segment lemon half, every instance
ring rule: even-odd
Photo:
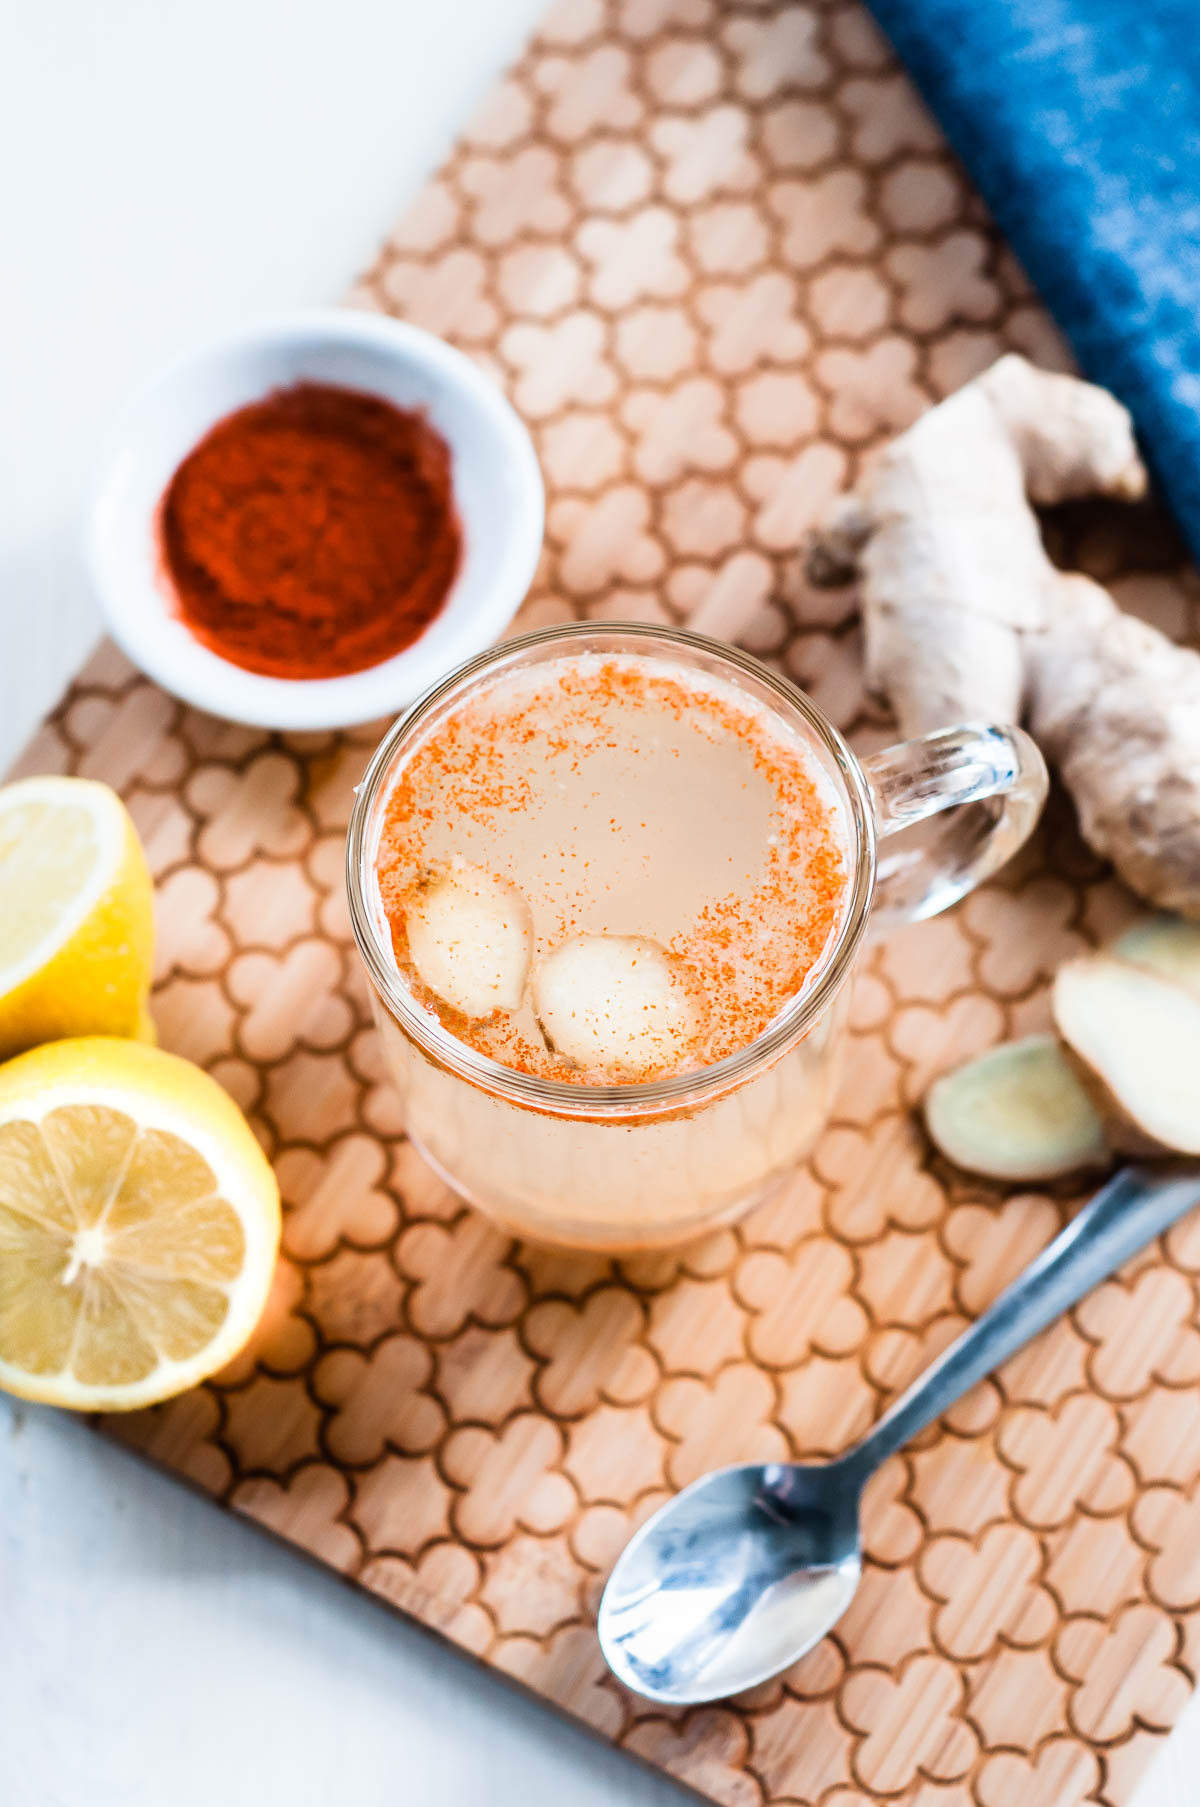
[[[119,797],[106,784],[67,777],[49,776],[25,779],[0,788],[0,1057],[61,1036],[137,1034],[144,1019],[152,966],[154,934],[152,882],[134,825]]]
[[[25,1397],[82,1410],[137,1408],[185,1390],[222,1366],[245,1344],[264,1307],[279,1243],[280,1197],[272,1171],[237,1106],[207,1074],[178,1057],[134,1041],[86,1037],[49,1044],[0,1066],[0,1387]]]

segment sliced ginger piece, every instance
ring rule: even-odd
[[[480,866],[457,859],[448,866],[429,875],[419,886],[404,911],[409,952],[419,978],[439,1000],[470,1019],[483,1019],[500,1010],[516,1010],[521,1003],[532,953],[532,924],[528,904],[516,888]]]
[[[1162,1150],[1200,1154],[1200,995],[1154,971],[1110,954],[1098,954],[1064,964],[1055,977],[1052,1008],[1060,1036],[1081,1063],[1102,1115],[1113,1118],[1116,1140],[1123,1127]]]
[[[682,964],[653,940],[639,936],[579,935],[565,942],[538,964],[533,979],[534,1006],[542,1029],[555,1049],[583,1068],[634,1079],[681,1067],[698,1030],[698,1010]]]
[[[1175,983],[1200,992],[1200,924],[1164,912],[1137,922],[1120,937],[1108,951],[1124,960],[1156,972]]]
[[[1086,1167],[1103,1165],[1108,1153],[1103,1124],[1070,1060],[1055,1037],[1046,1033],[1001,1045],[947,1073],[929,1089],[924,1107],[926,1125],[933,1142],[958,1168],[1002,1181],[1029,1183],[1055,1178]]]

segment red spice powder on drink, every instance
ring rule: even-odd
[[[453,499],[450,448],[422,416],[356,390],[306,383],[277,391],[221,420],[180,464],[163,498],[160,514],[162,560],[180,615],[195,637],[223,658],[253,672],[289,679],[327,678],[379,664],[413,642],[441,610],[460,566],[462,535]]]

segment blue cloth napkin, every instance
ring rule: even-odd
[[[1196,557],[1200,559],[1200,0],[868,0],[873,13],[901,56],[1045,302],[1070,340],[1085,373],[1117,394],[1132,411],[1148,458]]]

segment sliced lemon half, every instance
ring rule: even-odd
[[[81,1410],[130,1410],[179,1393],[226,1364],[247,1341],[264,1307],[278,1247],[281,1211],[275,1177],[238,1107],[206,1073],[178,1057],[134,1041],[86,1037],[50,1044],[0,1066],[0,1387],[24,1397]]]
[[[136,1035],[143,1021],[152,968],[154,932],[152,882],[134,825],[119,797],[105,784],[68,777],[50,776],[25,779],[0,788],[0,1057],[57,1037],[88,1035]]]

